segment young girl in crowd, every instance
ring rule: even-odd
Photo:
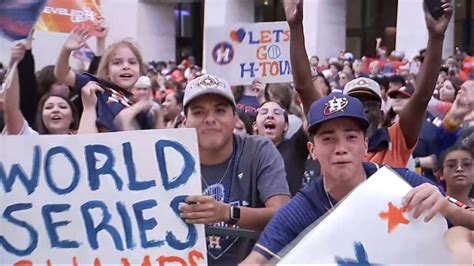
[[[82,74],[69,70],[68,61],[72,51],[79,49],[83,46],[90,36],[89,30],[83,26],[79,26],[74,29],[64,44],[57,61],[54,72],[57,79],[64,82],[76,91],[80,90],[87,85],[90,86],[88,90],[97,95],[96,114],[86,115],[90,118],[97,117],[96,121],[98,132],[117,131],[121,130],[115,120],[118,114],[124,109],[134,104],[133,96],[131,90],[139,78],[144,72],[144,66],[142,56],[136,45],[129,41],[124,40],[111,45],[105,50],[98,68],[97,77],[86,73]],[[141,129],[153,128],[153,122],[147,112],[152,105],[142,104],[138,111],[136,119]]]
[[[183,107],[183,101],[184,93],[177,91],[171,92],[166,95],[162,104],[164,117],[166,124],[166,128],[178,128],[181,124],[183,117],[182,113]]]
[[[60,94],[50,93],[45,94],[39,101],[38,110],[36,118],[36,123],[38,131],[33,130],[28,124],[20,109],[20,87],[19,83],[18,72],[15,68],[16,64],[22,59],[26,51],[26,47],[24,43],[18,43],[12,50],[10,68],[13,73],[13,78],[5,93],[5,109],[4,116],[6,125],[2,134],[17,135],[57,134],[73,134],[77,128],[77,113],[72,104],[67,98]]]
[[[459,206],[465,205],[465,208],[474,208],[474,199],[468,197],[474,181],[474,169],[472,165],[474,156],[473,151],[466,147],[462,146],[454,146],[444,152],[439,161],[440,173],[440,178],[446,190],[446,195],[452,197],[458,201]],[[472,255],[474,251],[474,232],[465,227],[453,227],[446,232],[445,239],[446,243],[453,256],[454,262],[458,265],[468,265],[464,263],[472,262]]]
[[[438,99],[433,97],[430,101],[427,108],[428,113],[432,116],[432,121],[435,125],[439,125],[446,114],[450,109],[460,89],[460,85],[461,81],[453,77],[447,78],[441,83],[441,87],[439,89],[439,95]]]
[[[447,195],[456,199],[467,207],[474,208],[474,199],[469,197],[470,191],[474,182],[474,168],[472,167],[474,155],[473,151],[464,146],[456,145],[446,150],[440,157],[439,163],[440,175],[440,179],[445,187]]]

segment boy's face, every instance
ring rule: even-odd
[[[343,181],[351,178],[357,169],[361,167],[363,160],[368,148],[368,141],[358,123],[353,118],[337,118],[323,123],[319,128],[317,132],[313,137],[313,142],[308,142],[308,148],[313,159],[319,161],[321,165],[321,172],[326,176],[337,179],[339,181]]]
[[[207,150],[216,150],[221,149],[232,140],[233,132],[235,126],[236,118],[234,111],[229,102],[221,96],[213,94],[200,96],[188,104],[184,126],[188,128],[196,128],[198,138],[199,148]]]

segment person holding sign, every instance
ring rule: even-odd
[[[320,161],[322,177],[315,179],[310,183],[274,216],[260,237],[252,252],[243,263],[262,265],[272,258],[281,258],[277,254],[295,238],[307,227],[322,216],[333,209],[336,204],[379,169],[379,165],[364,161],[368,146],[368,141],[366,134],[369,123],[362,104],[357,98],[340,94],[331,94],[313,103],[308,116],[308,127],[309,137],[308,148],[313,159]],[[444,198],[440,192],[441,188],[434,186],[432,182],[426,178],[404,168],[393,169],[412,186],[416,187],[407,194],[404,200],[404,204],[408,210],[414,210],[413,218],[417,219],[422,213],[427,212],[425,221],[429,221],[438,211],[454,223],[467,225],[474,214],[460,213],[461,209]]]
[[[365,159],[372,162],[388,164],[395,167],[406,167],[411,154],[417,142],[426,109],[436,84],[436,80],[441,62],[442,47],[445,33],[452,15],[452,4],[445,2],[442,6],[443,15],[437,20],[425,12],[428,34],[428,43],[426,57],[422,65],[416,81],[416,90],[404,109],[399,115],[400,120],[389,127],[382,127],[383,115],[381,108],[382,99],[380,89],[377,83],[367,78],[359,78],[347,83],[343,93],[359,98],[363,103],[369,114],[370,127],[368,131],[369,143],[369,152]],[[311,83],[311,71],[304,44],[303,19],[303,0],[285,0],[284,4],[286,17],[291,31],[290,45],[291,49],[291,59],[295,86],[302,99],[310,99],[317,100],[321,93],[316,91]]]
[[[203,195],[194,195],[186,198],[186,205],[181,205],[182,216],[188,223],[211,225],[230,228],[237,228],[261,231],[276,211],[290,200],[288,185],[286,180],[283,160],[270,140],[259,136],[239,135],[233,134],[236,118],[236,104],[229,83],[221,78],[210,75],[204,75],[189,82],[186,88],[183,102],[185,118],[184,126],[188,128],[196,128],[198,139]],[[209,265],[235,265],[247,256],[254,243],[249,240],[231,236],[213,236],[208,236],[208,257]]]

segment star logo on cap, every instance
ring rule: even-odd
[[[333,114],[339,111],[343,111],[344,108],[348,105],[348,101],[346,97],[340,98],[334,96],[334,98],[328,101],[325,105],[324,111],[324,115],[328,116],[329,115]]]
[[[204,89],[217,88],[219,84],[219,82],[216,78],[209,75],[205,75],[199,80],[198,85],[202,88]]]

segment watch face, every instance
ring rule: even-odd
[[[238,207],[233,207],[232,218],[233,219],[237,220],[240,219],[240,208]]]

